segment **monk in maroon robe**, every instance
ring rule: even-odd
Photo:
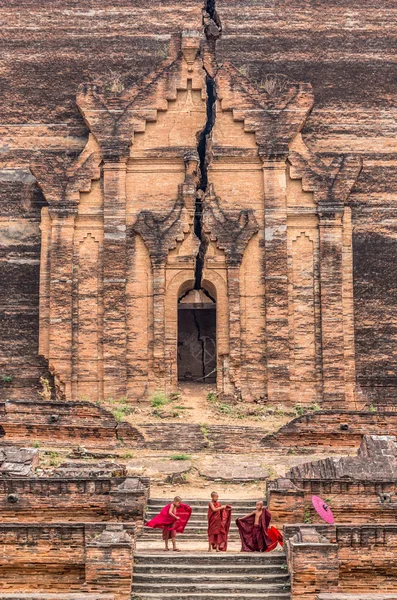
[[[219,501],[219,497],[216,492],[212,492],[211,497],[211,501],[208,507],[208,536],[209,546],[208,551],[210,552],[213,548],[218,552],[227,550],[228,534],[230,528],[232,507],[228,505],[222,505]]]
[[[236,520],[242,544],[242,552],[268,552],[277,547],[278,543],[283,544],[283,535],[274,527],[270,527],[271,513],[264,507],[263,502],[257,502],[255,511],[243,517]]]
[[[166,505],[156,517],[146,523],[145,526],[155,528],[163,529],[163,539],[165,543],[165,551],[169,550],[168,544],[170,537],[172,542],[173,550],[179,552],[179,550],[176,545],[176,533],[183,533],[183,532],[190,518],[192,510],[190,506],[183,504],[180,497],[176,496],[173,502]]]

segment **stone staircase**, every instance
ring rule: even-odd
[[[209,500],[185,500],[192,508],[192,514],[184,533],[179,537],[184,541],[191,541],[196,540],[207,541],[207,513]],[[236,518],[241,517],[248,513],[253,511],[255,507],[255,502],[247,500],[223,500],[221,497],[221,502],[229,504],[233,506],[231,526],[229,533],[229,540],[231,541],[240,539],[237,527],[235,523]],[[151,520],[165,506],[166,502],[164,499],[150,499],[148,502],[145,521]],[[150,541],[161,540],[162,533],[159,529],[144,528],[143,537],[144,541]]]
[[[131,600],[155,600],[171,598],[177,600],[290,600],[290,581],[284,552],[275,551],[269,554],[249,553],[176,553],[172,552],[159,554],[139,553],[135,555],[132,593]]]

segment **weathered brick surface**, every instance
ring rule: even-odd
[[[283,427],[276,433],[265,436],[259,444],[265,447],[314,447],[340,449],[347,448],[359,448],[364,435],[389,435],[393,436],[397,434],[397,413],[385,411],[378,412],[331,410],[305,414],[296,418]]]
[[[140,529],[142,526],[145,507],[148,495],[148,488],[138,478],[50,478],[43,477],[31,479],[14,479],[0,480],[0,521],[9,523],[18,522],[31,522],[33,515],[36,522],[65,522],[134,521]]]
[[[357,376],[363,391],[376,401],[380,398],[394,398],[396,385],[397,364],[394,350],[397,294],[394,256],[396,252],[395,219],[393,201],[397,188],[396,150],[397,128],[393,112],[393,97],[395,93],[393,77],[396,54],[396,6],[392,0],[369,0],[363,4],[350,0],[342,2],[338,0],[303,3],[298,0],[283,0],[276,2],[263,2],[259,0],[217,0],[216,7],[223,26],[222,36],[216,45],[219,61],[232,61],[259,85],[274,75],[312,84],[315,100],[314,107],[304,126],[303,135],[311,149],[330,159],[335,152],[357,153],[363,160],[363,170],[348,201],[352,209],[354,261],[355,350]]]
[[[0,561],[0,592],[29,592],[112,591],[116,598],[125,598],[131,593],[132,553],[134,547],[135,529],[134,525],[98,524],[0,524],[0,545],[2,549]]]
[[[381,523],[396,523],[397,493],[397,481],[381,481],[377,482],[365,481],[338,481],[334,479],[294,479],[295,490],[279,490],[272,487],[268,488],[268,506],[276,523],[302,522],[306,516],[312,523],[321,523],[322,521],[313,508],[311,500],[312,495],[320,496],[328,502],[338,523],[353,523],[358,524]]]
[[[32,476],[39,464],[39,453],[37,449],[31,448],[23,448],[12,447],[8,448],[0,448],[0,476],[5,477]]]
[[[293,600],[302,600],[306,598],[315,598],[317,593],[323,590],[331,591],[337,589],[339,582],[338,546],[335,542],[328,539],[313,527],[299,527],[295,528],[285,528],[286,537],[285,544],[288,564],[291,580],[291,591]]]
[[[339,111],[321,116],[324,93],[310,69],[302,69],[281,50],[275,71],[272,55],[257,54],[258,40],[247,49],[237,26],[241,14],[249,20],[252,36],[266,28],[257,14],[257,1],[248,0],[241,6],[219,2],[217,10],[225,30],[215,49],[220,27],[206,16],[203,36],[200,3],[187,0],[177,7],[161,3],[162,20],[157,19],[159,3],[120,5],[114,11],[105,3],[96,19],[84,5],[52,4],[50,29],[41,7],[30,1],[30,25],[37,34],[25,40],[24,8],[15,15],[12,6],[0,7],[6,25],[5,45],[17,31],[13,60],[21,66],[21,78],[6,92],[13,105],[4,121],[4,134],[9,143],[3,154],[0,168],[26,170],[29,166],[37,183],[29,176],[28,183],[42,202],[33,219],[24,211],[19,226],[24,233],[35,222],[35,265],[38,259],[37,224],[41,216],[40,287],[32,274],[27,299],[36,312],[38,288],[40,294],[39,353],[46,357],[60,399],[119,397],[140,398],[157,387],[172,389],[177,385],[177,301],[195,283],[200,283],[217,301],[217,388],[226,395],[242,395],[247,399],[308,404],[322,401],[333,407],[353,406],[355,392],[355,356],[353,322],[353,245],[357,239],[360,203],[353,200],[361,168],[362,138],[352,145],[356,132],[348,115],[349,133],[332,146],[319,143],[323,126],[341,122]],[[291,11],[282,5],[277,8],[277,40],[290,40],[318,14],[311,8],[299,9],[292,26],[286,15]],[[205,126],[210,135],[207,145],[197,141]],[[19,290],[12,301],[22,314]],[[32,336],[37,339],[37,322],[32,315]],[[321,114],[317,121],[310,115],[313,105]],[[19,248],[18,263],[25,264],[23,247]],[[359,297],[355,312],[364,320]],[[6,252],[17,237],[11,233]],[[12,176],[26,184],[26,175]],[[272,9],[261,7],[265,15],[272,15]],[[198,268],[197,255],[203,263],[203,272]],[[355,290],[360,290],[360,268]],[[365,348],[359,363],[365,364]]]
[[[397,586],[395,558],[397,538],[397,525],[348,525],[338,524],[334,526],[319,525],[315,526],[311,525],[289,526],[284,527],[289,568],[291,573],[292,596],[301,600],[315,598],[321,592],[367,593],[372,592],[397,592]]]
[[[118,444],[121,438],[130,445],[141,445],[144,440],[143,435],[135,428],[127,423],[118,423],[111,412],[88,402],[55,402],[33,401],[11,401],[0,404],[0,437],[4,443],[23,443],[27,441],[41,440],[50,445],[55,442],[65,445],[83,445],[101,447]]]
[[[277,522],[289,523],[303,521],[305,517],[313,523],[322,523],[321,519],[314,509],[311,500],[313,495],[319,496],[329,503],[337,523],[394,523],[397,503],[397,483],[396,438],[391,436],[370,436],[364,435],[357,457],[331,457],[295,466],[287,474],[287,478],[281,478],[268,484],[267,495],[269,509]]]

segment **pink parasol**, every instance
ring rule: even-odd
[[[312,503],[315,509],[319,516],[329,524],[333,524],[335,519],[330,508],[326,502],[317,496],[313,495],[312,498]]]

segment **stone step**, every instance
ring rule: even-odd
[[[258,498],[249,499],[241,500],[231,499],[227,499],[221,498],[221,502],[224,504],[229,504],[233,506],[242,510],[252,511],[255,507],[255,503]],[[185,502],[190,505],[193,509],[201,507],[207,508],[211,498],[205,499],[192,499],[188,498]],[[148,507],[154,507],[161,510],[167,503],[167,499],[152,498],[148,500]]]
[[[191,518],[186,526],[185,530],[188,529],[203,529],[207,530],[208,524],[208,520],[206,519],[194,520]],[[238,530],[236,523],[234,518],[233,517],[230,524],[230,528],[233,529]],[[151,520],[150,516],[146,516],[145,521],[146,522],[150,521]],[[148,527],[147,529],[149,530],[154,528]]]
[[[185,593],[194,594],[199,593],[203,594],[223,593],[227,591],[231,593],[247,594],[252,593],[287,592],[291,591],[289,583],[274,583],[270,584],[260,583],[251,583],[251,581],[240,582],[238,583],[230,582],[226,583],[220,582],[201,583],[201,582],[186,584],[175,582],[169,583],[165,582],[148,584],[144,583],[136,583],[134,579],[133,584],[133,593],[139,596],[140,593],[158,593],[162,598],[164,593]]]
[[[177,592],[167,593],[161,593],[160,597],[158,593],[149,593],[141,592],[137,595],[133,590],[131,600],[160,600],[158,599],[165,600],[169,599],[172,600],[290,600],[292,595],[288,592],[272,591],[268,592],[252,593],[233,593],[229,592],[223,593],[181,593]]]
[[[187,530],[187,528],[183,534],[178,534],[178,539],[181,540],[206,540],[208,535],[207,533],[207,529],[197,530]],[[154,540],[154,541],[162,539],[162,534],[161,530],[156,530],[145,528],[145,531],[142,533],[141,540],[150,541]],[[238,540],[240,539],[238,531],[229,531],[228,540]]]
[[[286,558],[284,551],[274,551],[270,553],[216,553],[200,552],[184,554],[182,553],[164,553],[145,553],[139,552],[135,554],[135,564],[143,564],[147,565],[156,564],[168,565],[173,568],[177,564],[202,565],[221,565],[225,564],[232,565],[254,565],[261,566],[275,564],[285,564]]]
[[[250,572],[248,578],[246,572],[237,574],[232,567],[228,573],[214,571],[210,572],[204,568],[201,572],[186,574],[175,573],[174,568],[171,573],[170,570],[166,573],[161,573],[161,586],[173,585],[172,586],[189,584],[190,585],[196,585],[208,583],[222,583],[225,587],[229,587],[243,583],[254,584],[262,584],[271,585],[275,584],[282,585],[289,585],[289,573],[276,573],[270,572],[254,574]],[[160,570],[155,573],[146,573],[134,572],[134,584],[151,585],[159,583],[160,575]]]
[[[178,538],[182,540],[191,539],[196,539],[200,540],[205,538],[206,540],[208,534],[207,531],[207,526],[201,528],[199,527],[189,527],[188,525],[183,533],[178,534]],[[159,529],[153,529],[150,527],[144,527],[141,539],[144,540],[158,540],[162,539],[162,531]],[[237,527],[230,528],[229,535],[229,539],[239,540],[240,536]]]
[[[197,510],[193,509],[190,519],[190,521],[207,521],[207,510],[203,511],[204,510]],[[242,517],[249,513],[254,511],[250,510],[245,511],[232,509],[232,522],[237,518]],[[160,510],[147,510],[145,514],[146,520],[149,520],[159,514]]]
[[[237,575],[243,574],[248,577],[266,574],[266,573],[283,574],[288,574],[286,562],[255,565],[245,564],[224,564],[208,565],[174,564],[171,569],[176,576],[188,574],[199,574],[202,572],[209,576],[216,576],[231,572]],[[165,563],[148,564],[144,563],[136,563],[134,566],[134,577],[145,573],[152,574],[160,574],[164,573],[169,574],[170,570],[170,565]]]
[[[208,524],[207,520],[203,521],[195,522],[189,521],[185,528],[185,532],[188,531],[194,531],[198,530],[203,531],[207,531],[208,525]],[[235,524],[233,520],[230,525],[230,529],[236,531],[234,532],[238,532],[238,529],[236,524]],[[145,529],[145,532],[155,531],[157,529],[155,528],[145,526],[144,531]],[[157,531],[161,531],[158,528]]]

